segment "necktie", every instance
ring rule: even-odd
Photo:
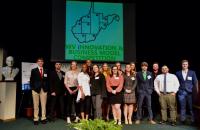
[[[146,79],[146,72],[143,72],[143,77],[145,81]]]
[[[41,67],[40,69],[40,73],[41,79],[43,76],[43,72]]]
[[[166,74],[164,74],[164,94],[166,94]]]

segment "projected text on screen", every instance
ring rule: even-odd
[[[98,61],[124,61],[123,36],[123,7],[122,3],[112,3],[90,2],[67,1],[66,8],[66,25],[65,48],[65,60],[86,60],[88,59]]]

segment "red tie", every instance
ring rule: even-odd
[[[41,79],[43,76],[43,72],[41,67],[40,69],[40,73]]]

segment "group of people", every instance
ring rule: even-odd
[[[167,110],[169,107],[171,125],[176,125],[177,115],[177,109],[176,94],[180,104],[180,118],[181,122],[186,122],[186,105],[188,102],[188,106],[191,117],[191,122],[194,122],[194,116],[192,108],[192,92],[196,87],[198,90],[198,81],[195,72],[188,69],[189,64],[187,60],[182,60],[182,69],[175,74],[169,73],[169,68],[165,64],[161,69],[160,73],[158,63],[153,63],[153,72],[148,71],[148,62],[141,62],[141,71],[136,72],[136,66],[134,62],[125,65],[125,70],[123,71],[120,63],[118,62],[110,68],[107,63],[103,63],[101,67],[96,64],[92,64],[90,60],[87,60],[81,67],[81,72],[78,71],[77,62],[73,60],[70,65],[70,69],[65,72],[61,70],[61,63],[57,62],[55,64],[55,69],[49,73],[47,71],[43,66],[44,62],[43,58],[38,58],[37,61],[38,67],[31,70],[31,74],[30,81],[32,92],[34,111],[34,125],[38,125],[39,121],[39,102],[41,102],[41,124],[47,124],[46,110],[47,94],[51,95],[49,118],[50,122],[55,120],[55,109],[58,102],[60,105],[60,114],[62,118],[67,120],[67,123],[71,123],[72,110],[74,107],[75,113],[75,123],[82,119],[88,120],[92,114],[94,119],[96,118],[109,120],[109,112],[112,111],[113,118],[116,124],[121,125],[122,113],[123,112],[125,124],[132,124],[133,112],[136,112],[135,124],[140,124],[143,115],[144,103],[147,108],[149,123],[156,124],[153,117],[154,115],[154,108],[160,108],[161,118],[160,124],[164,124],[168,121]],[[151,101],[153,96],[157,96],[156,100]],[[156,106],[151,106],[156,104],[160,104]],[[66,102],[64,99],[66,96]]]

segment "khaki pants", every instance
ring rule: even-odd
[[[160,95],[159,100],[161,108],[161,113],[162,119],[163,121],[167,121],[167,108],[169,108],[170,115],[171,121],[174,121],[172,122],[176,121],[176,96],[174,96],[170,94],[164,94],[166,95],[161,94],[161,97]]]
[[[42,113],[41,113],[42,115],[41,120],[45,120],[46,118],[46,108],[47,96],[47,92],[44,92],[42,88],[40,92],[41,93],[38,93],[33,90],[32,91],[33,102],[34,110],[34,121],[38,121],[39,119],[39,115],[38,117],[39,113],[39,102],[41,103],[41,107]]]

